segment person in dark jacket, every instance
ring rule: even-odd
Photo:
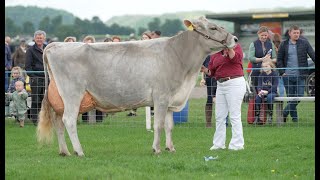
[[[37,30],[34,34],[34,38],[35,44],[26,50],[26,69],[27,73],[30,78],[30,83],[32,92],[31,95],[32,102],[31,109],[30,114],[31,112],[31,120],[33,121],[34,125],[37,125],[38,114],[41,107],[41,104],[45,90],[45,84],[43,60],[43,51],[46,46],[44,43],[46,39],[46,34],[45,32],[41,30]]]
[[[300,28],[296,25],[292,25],[289,30],[289,34],[290,38],[282,42],[279,47],[277,59],[277,67],[283,69],[279,69],[279,73],[283,80],[286,91],[287,97],[300,97],[304,96],[305,82],[306,77],[308,74],[308,69],[305,68],[308,67],[308,59],[307,61],[308,55],[315,62],[315,54],[314,50],[308,41],[300,38]],[[283,121],[286,122],[287,116],[290,114],[293,122],[297,122],[298,118],[296,106],[298,105],[299,101],[289,101],[283,112]]]
[[[213,104],[215,101],[216,94],[217,82],[215,79],[215,78],[210,77],[203,72],[202,73],[202,78],[200,82],[200,86],[206,86],[207,88],[207,99],[205,107],[205,111],[206,125],[207,128],[211,128],[212,126],[212,122],[211,124],[212,118],[212,114]],[[208,67],[210,60],[210,55],[208,55],[203,63],[204,66],[208,68]]]
[[[258,78],[258,88],[257,86],[258,93],[255,99],[255,124],[263,124],[260,120],[259,116],[260,116],[261,103],[265,97],[267,99],[268,115],[267,121],[270,125],[272,123],[273,107],[273,103],[274,99],[277,95],[278,78],[278,74],[274,71],[273,70],[275,67],[274,63],[270,60],[266,60],[262,62],[261,67],[262,69],[260,74]]]

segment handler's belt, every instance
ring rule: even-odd
[[[240,77],[244,77],[242,76],[231,76],[229,77],[221,78],[217,80],[219,83],[222,83],[231,79],[232,79]]]

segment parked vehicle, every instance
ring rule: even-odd
[[[305,89],[308,96],[315,96],[315,65],[311,58],[308,58],[308,67],[310,68],[309,70],[309,74],[307,78],[306,79],[306,84]]]

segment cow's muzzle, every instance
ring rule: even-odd
[[[233,37],[235,42],[238,42],[238,38],[235,36]]]

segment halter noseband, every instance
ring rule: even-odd
[[[208,35],[201,32],[196,29],[193,29],[193,30],[203,36],[207,39],[209,39],[220,43],[227,47],[226,42],[229,35],[229,34],[228,32],[225,39],[220,41],[213,38]]]

